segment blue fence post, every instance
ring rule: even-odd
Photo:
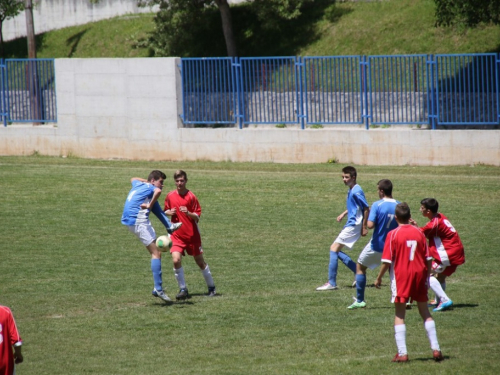
[[[232,86],[236,88],[236,99],[237,103],[236,108],[237,109],[235,114],[236,120],[238,123],[238,128],[241,129],[243,128],[244,114],[244,105],[243,101],[241,75],[242,70],[240,61],[238,57],[234,57],[232,61],[233,76],[235,80],[235,85]]]
[[[303,83],[303,74],[304,64],[300,56],[296,58],[295,64],[296,72],[296,76],[299,75],[296,79],[297,85],[296,84],[297,90],[297,102],[298,104],[297,115],[301,125],[301,129],[305,129],[305,122],[306,116],[304,113],[304,91],[302,83]],[[306,89],[307,91],[307,86]]]
[[[427,65],[427,91],[428,113],[428,118],[429,124],[433,130],[436,128],[437,117],[438,97],[437,92],[435,86],[435,69],[436,63],[435,59],[433,55],[428,55],[426,63]]]
[[[5,60],[4,59],[0,59],[1,78],[1,86],[2,104],[1,113],[3,121],[4,127],[6,127],[8,122],[7,119],[8,115],[8,111],[6,97],[8,94],[7,90],[5,88],[5,84],[6,76],[5,72],[6,68]]]
[[[497,116],[498,122],[500,125],[500,53],[497,54],[496,64],[495,75],[496,88]]]
[[[370,100],[370,106],[368,106],[368,102],[369,82],[370,79],[369,72],[371,70],[366,68],[370,65],[367,61],[366,56],[361,56],[360,67],[361,90],[360,94],[361,98],[362,114],[363,121],[367,130],[369,129],[369,119],[372,113],[372,106]]]

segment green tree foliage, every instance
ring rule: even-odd
[[[232,56],[236,56],[237,46],[242,39],[241,23],[232,21],[231,15],[234,8],[228,13],[229,7],[226,0],[138,0],[138,5],[159,5],[160,9],[155,18],[155,30],[150,37],[149,44],[155,56],[207,56],[206,50],[210,49],[210,55],[222,56],[226,54]],[[244,5],[247,19],[259,22],[261,28],[278,30],[284,21],[289,21],[295,19],[301,15],[301,11],[308,2],[313,4],[314,0],[254,0]],[[317,0],[317,2],[326,3],[331,2],[330,0]]]
[[[469,27],[474,27],[482,23],[487,23],[500,24],[500,0],[434,0],[436,4],[436,24],[439,26],[453,26],[453,25]]]
[[[24,8],[24,0],[0,0],[0,51],[2,58],[4,53],[3,48],[3,31],[2,33],[3,26],[3,22],[18,15]]]

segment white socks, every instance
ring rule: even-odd
[[[436,297],[439,301],[444,302],[448,301],[449,299],[442,286],[437,279],[433,276],[431,276],[430,279],[430,287],[436,295]]]
[[[398,350],[398,353],[400,356],[407,355],[406,338],[406,326],[407,325],[404,324],[400,325],[396,325],[394,326],[395,334],[395,338]]]
[[[436,328],[435,323],[432,319],[432,321],[425,321],[424,325],[431,347],[432,350],[440,350],[439,344],[438,342]]]
[[[178,269],[174,269],[174,271],[175,277],[178,283],[179,289],[186,289],[186,285],[185,280],[183,267],[182,267]]]
[[[215,286],[209,267],[207,263],[205,270],[201,270],[201,271],[208,287],[213,287]]]

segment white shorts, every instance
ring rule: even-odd
[[[138,225],[133,225],[127,226],[128,230],[137,236],[142,243],[147,247],[148,246],[154,241],[156,240],[156,234],[154,229],[151,224],[140,224]]]
[[[371,239],[370,241],[365,247],[360,254],[358,259],[358,263],[372,270],[379,266],[381,263],[382,254],[383,253],[372,250],[371,245]]]
[[[334,242],[334,243],[338,243],[342,244],[348,248],[351,249],[356,242],[361,236],[362,223],[358,225],[350,227],[344,227]]]

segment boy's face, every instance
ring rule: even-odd
[[[356,184],[356,179],[351,177],[351,175],[347,173],[342,173],[342,178],[345,185],[351,188]]]
[[[186,184],[187,182],[185,178],[181,176],[181,177],[176,178],[175,181],[176,186],[177,190],[182,191],[186,188]]]
[[[153,180],[151,184],[157,188],[162,189],[163,187],[164,181],[165,180],[161,178],[157,180]]]
[[[431,218],[432,218],[433,214],[430,210],[425,207],[426,206],[421,205],[420,210],[420,211],[424,217]]]

